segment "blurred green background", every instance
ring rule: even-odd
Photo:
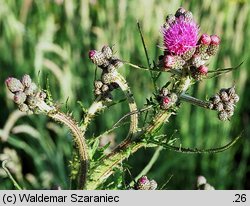
[[[190,94],[203,99],[214,94],[222,87],[230,87],[235,83],[240,99],[235,114],[230,122],[219,122],[214,111],[207,111],[184,103],[176,116],[171,117],[169,124],[165,126],[165,133],[170,135],[176,130],[177,144],[187,147],[212,148],[224,145],[243,131],[242,139],[232,148],[222,153],[210,155],[189,155],[162,150],[148,174],[149,178],[153,178],[161,184],[166,181],[172,176],[165,188],[170,189],[195,189],[197,175],[204,175],[210,184],[217,189],[250,189],[250,107],[249,74],[250,60],[249,56],[250,46],[250,2],[233,0],[214,1],[210,0],[198,1],[164,0],[55,0],[30,0],[10,1],[0,0],[0,129],[0,161],[9,158],[13,161],[8,163],[8,167],[21,186],[30,189],[49,188],[53,185],[59,185],[63,188],[69,188],[69,172],[68,167],[71,156],[72,148],[71,136],[67,129],[42,116],[35,115],[27,116],[17,111],[6,89],[4,81],[9,76],[20,77],[27,72],[44,89],[48,78],[52,95],[64,112],[70,110],[79,122],[83,112],[77,101],[81,101],[86,108],[94,101],[93,88],[93,81],[95,77],[95,66],[88,60],[88,50],[93,49],[100,49],[104,44],[113,46],[117,56],[124,60],[141,65],[146,65],[146,60],[137,27],[136,22],[140,22],[151,61],[156,59],[162,51],[158,46],[162,42],[160,28],[167,14],[173,13],[181,6],[192,11],[196,20],[200,25],[200,32],[220,35],[222,42],[218,55],[210,60],[209,69],[237,66],[244,60],[240,70],[215,79],[202,81],[190,90]],[[143,107],[146,98],[151,97],[153,90],[153,85],[149,73],[124,66],[119,70],[127,78],[139,107]],[[97,135],[109,128],[121,117],[129,111],[126,103],[121,103],[112,107],[97,117],[91,125],[87,135]],[[128,162],[131,166],[130,171],[133,177],[137,176],[153,156],[155,149],[142,149],[130,158]],[[12,189],[13,185],[0,168],[0,189]],[[125,126],[111,135],[115,137],[116,142],[120,142],[129,127]],[[163,85],[170,76],[163,74],[159,82],[159,86]],[[117,91],[115,96],[116,100],[123,98],[121,93]],[[131,179],[127,177],[128,184]]]

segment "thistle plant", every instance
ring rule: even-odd
[[[219,120],[224,121],[230,120],[234,113],[235,107],[239,99],[234,85],[228,88],[224,88],[206,100],[200,100],[188,94],[189,88],[200,81],[204,81],[231,71],[235,68],[213,70],[209,70],[208,65],[210,59],[217,53],[221,41],[219,35],[200,34],[199,26],[195,21],[191,12],[179,7],[174,15],[168,15],[164,23],[160,29],[163,42],[161,48],[163,53],[152,64],[149,60],[147,50],[139,23],[138,27],[148,62],[148,66],[141,66],[125,61],[115,55],[112,47],[105,45],[99,50],[93,49],[89,51],[89,58],[93,63],[93,69],[96,67],[101,70],[101,75],[93,83],[93,88],[95,99],[91,106],[85,112],[80,124],[70,115],[61,111],[54,101],[48,98],[48,91],[39,88],[26,73],[21,80],[11,77],[6,80],[6,85],[13,95],[13,101],[17,104],[20,111],[37,114],[43,114],[68,127],[71,132],[76,148],[70,164],[71,172],[72,189],[107,189],[111,188],[128,189],[119,185],[114,179],[115,175],[123,176],[125,172],[121,163],[141,148],[159,147],[182,153],[212,153],[223,152],[235,144],[239,138],[238,136],[226,145],[208,149],[186,148],[175,146],[175,139],[164,134],[160,134],[161,127],[168,122],[170,117],[176,114],[183,103],[190,103],[206,110],[213,110],[217,112]],[[130,125],[129,130],[121,143],[108,153],[106,151],[108,144],[98,149],[99,137],[87,137],[86,132],[94,117],[115,103],[112,93],[115,89],[123,92],[130,111],[127,115],[123,116],[106,134],[121,126],[124,119],[130,117]],[[145,108],[138,108],[133,94],[126,79],[120,72],[125,64],[134,69],[140,69],[146,72],[150,71],[155,87],[151,98],[147,99]],[[157,189],[157,183],[143,175],[136,180],[130,185],[130,189]],[[163,86],[158,86],[157,80],[163,72],[169,73],[170,77]],[[139,126],[142,117],[140,114],[145,111],[149,114],[143,125]]]

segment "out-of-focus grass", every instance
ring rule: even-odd
[[[231,87],[234,81],[241,98],[234,116],[230,122],[220,122],[216,117],[216,113],[184,104],[176,117],[172,117],[170,123],[165,128],[165,132],[171,135],[175,128],[179,131],[174,135],[179,138],[177,143],[185,147],[211,148],[226,144],[232,138],[244,131],[241,142],[226,152],[214,155],[192,155],[178,154],[168,151],[162,151],[156,163],[149,172],[149,176],[160,182],[165,182],[173,173],[173,177],[166,187],[173,189],[193,189],[195,182],[195,178],[201,174],[207,177],[210,183],[219,189],[237,189],[250,188],[249,174],[250,148],[249,99],[250,93],[247,89],[250,85],[249,79],[250,21],[250,4],[243,1],[211,1],[149,0],[145,1],[141,0],[130,1],[122,0],[115,1],[87,0],[75,1],[71,0],[39,1],[26,0],[20,1],[0,1],[0,106],[1,110],[0,129],[4,127],[9,115],[15,110],[15,106],[8,97],[3,81],[9,76],[20,76],[27,73],[40,82],[41,87],[45,87],[47,78],[53,96],[64,110],[70,109],[79,121],[82,114],[80,106],[75,102],[82,101],[85,107],[89,106],[94,97],[92,93],[95,68],[88,59],[88,51],[94,48],[99,49],[105,44],[113,45],[117,55],[123,59],[141,65],[146,65],[146,60],[137,27],[136,22],[140,21],[149,54],[151,60],[156,60],[161,51],[157,45],[161,45],[160,27],[163,23],[166,15],[175,12],[178,7],[183,6],[193,12],[195,18],[200,25],[200,31],[221,36],[222,40],[220,51],[210,62],[209,67],[211,69],[235,66],[244,61],[240,70],[216,79],[203,81],[190,90],[191,94],[203,99],[215,93],[222,87]],[[20,118],[14,125],[28,124],[34,128],[39,134],[38,138],[32,138],[29,129],[17,134],[10,133],[8,140],[0,143],[0,153],[7,147],[14,149],[21,160],[23,177],[18,179],[25,187],[30,188],[48,187],[54,184],[60,184],[64,188],[68,187],[68,172],[67,167],[71,153],[71,137],[65,129],[51,122],[46,118],[34,115]],[[153,85],[150,78],[150,74],[124,66],[120,71],[126,76],[140,108],[145,102],[145,98],[151,96],[153,91]],[[128,111],[126,103],[122,103],[111,108],[97,118],[91,125],[88,135],[97,134],[112,126],[120,117]],[[140,151],[128,161],[132,166],[131,172],[135,177],[147,163],[154,151]],[[12,188],[9,179],[1,173],[0,189]],[[126,127],[116,132],[118,142],[126,132]],[[163,85],[169,76],[165,74],[160,77],[159,85]],[[118,91],[117,98],[121,98]]]

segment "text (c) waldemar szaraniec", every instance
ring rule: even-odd
[[[94,202],[92,203],[97,202],[103,203],[108,202],[119,202],[119,196],[115,196],[104,194],[106,195],[81,195],[74,193],[73,193],[69,195],[54,195],[34,194],[18,194],[18,199],[19,197],[20,202],[69,202],[67,201],[74,202]]]

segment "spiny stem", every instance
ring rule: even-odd
[[[56,121],[57,121],[63,124],[69,128],[72,133],[72,135],[76,144],[78,148],[78,152],[80,157],[80,168],[78,182],[78,189],[80,189],[84,187],[87,178],[88,164],[88,158],[87,147],[83,133],[75,120],[73,120],[70,116],[58,111],[53,107],[48,105],[43,101],[38,101],[37,106],[41,112],[45,113],[47,115]]]
[[[88,179],[87,183],[86,184],[86,189],[96,189],[101,182],[102,182],[113,173],[113,169],[121,162],[142,147],[151,147],[145,142],[141,141],[142,137],[155,131],[171,116],[172,112],[165,111],[161,110],[156,116],[150,125],[146,126],[142,131],[137,133],[134,138],[133,141],[128,141],[124,140],[116,149],[102,160],[101,161],[95,168],[92,168],[91,179]]]
[[[49,116],[53,119],[60,122],[68,127],[71,131],[74,138],[74,140],[77,146],[78,151],[80,158],[80,168],[78,182],[78,189],[82,189],[83,188],[86,181],[88,169],[88,159],[87,146],[85,142],[85,139],[81,130],[78,126],[77,123],[64,113],[59,112],[57,113],[49,113],[48,116]]]
[[[137,110],[138,112],[137,106],[134,99],[133,94],[130,89],[126,81],[122,75],[121,75],[117,72],[115,75],[115,84],[116,82],[124,93],[127,99],[129,105],[130,113],[132,113],[131,118],[131,122],[129,132],[126,139],[128,138],[129,139],[133,137],[133,135],[137,132],[138,126],[138,115]]]
[[[97,113],[104,109],[105,109],[106,106],[104,102],[101,98],[101,96],[97,97],[96,99],[92,104],[85,115],[84,120],[84,121],[81,125],[80,127],[83,133],[83,135],[84,135],[86,131],[88,126],[92,119],[96,114]]]

